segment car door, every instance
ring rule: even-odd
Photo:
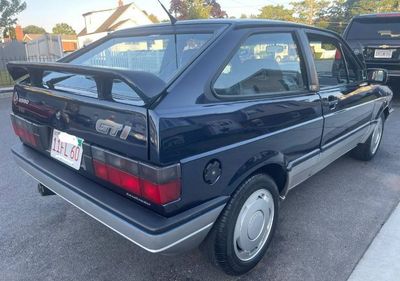
[[[319,95],[321,96],[324,119],[324,129],[321,141],[321,147],[323,151],[337,145],[335,151],[339,156],[354,147],[361,139],[368,129],[371,119],[374,105],[373,88],[364,81],[364,68],[355,57],[348,47],[339,37],[327,32],[315,31],[306,31],[308,42],[311,49],[314,59],[315,68],[319,83]]]

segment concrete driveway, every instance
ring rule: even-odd
[[[370,243],[400,199],[400,108],[394,112],[387,124],[381,149],[374,161],[367,163],[355,161],[346,155],[312,178],[296,188],[282,205],[278,230],[270,248],[262,262],[249,274],[240,278],[229,277],[210,266],[197,249],[185,255],[167,257],[147,253],[56,196],[42,197],[36,192],[36,183],[18,168],[11,157],[10,148],[17,140],[10,127],[9,117],[11,98],[0,98],[0,144],[0,280],[192,280],[342,280],[346,280]]]

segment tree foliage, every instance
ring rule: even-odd
[[[400,1],[398,0],[382,0],[378,1],[374,0],[362,0],[358,1],[355,1],[355,2],[351,8],[351,13],[354,14],[380,13],[399,11],[400,7]]]
[[[42,34],[46,33],[46,30],[44,28],[34,25],[29,25],[23,28],[24,35],[25,34]]]
[[[17,15],[21,12],[26,9],[26,4],[25,2],[21,2],[21,0],[0,0],[0,29],[5,29],[3,28],[9,27],[13,25],[17,22]]]
[[[4,27],[3,34],[3,38],[9,38],[14,40],[15,38],[16,40],[16,35],[15,28],[13,27],[6,27],[5,29]]]
[[[181,20],[190,19],[217,18],[222,18],[228,16],[226,12],[222,10],[220,4],[215,0],[171,0],[170,5],[170,12],[174,14],[176,18]]]
[[[53,34],[68,35],[76,35],[76,31],[69,25],[66,23],[58,23],[52,28],[52,32]]]
[[[269,19],[276,20],[293,21],[294,20],[293,15],[293,10],[286,8],[282,5],[266,5],[260,9],[260,13],[257,18]]]
[[[148,18],[154,23],[160,23],[160,21],[156,15],[152,14],[148,15]]]
[[[305,0],[301,1],[292,2],[291,4],[293,8],[295,16],[299,22],[311,25],[314,25],[320,18],[324,18],[326,13],[326,9],[330,6],[330,1],[326,0]]]

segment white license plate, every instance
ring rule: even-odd
[[[394,50],[388,50],[376,49],[375,51],[374,58],[392,58],[392,53],[393,55]]]
[[[83,139],[54,129],[53,132],[51,150],[51,156],[61,162],[77,170],[81,169],[80,168],[83,152]]]

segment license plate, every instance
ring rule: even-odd
[[[388,50],[376,49],[375,51],[374,58],[392,58],[392,53],[393,55],[394,50]]]
[[[79,171],[80,167],[83,153],[82,145],[84,140],[75,136],[54,129],[53,132],[51,150],[51,156],[61,162]]]

